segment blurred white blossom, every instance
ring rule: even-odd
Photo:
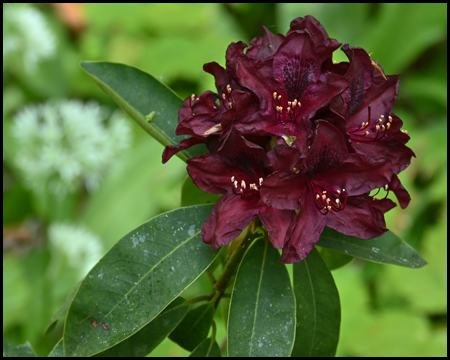
[[[108,110],[99,106],[95,101],[85,103],[75,100],[58,101],[44,104],[27,106],[15,116],[12,132],[18,144],[17,151],[14,161],[16,165],[23,173],[25,184],[32,189],[43,186],[56,195],[63,196],[68,192],[75,192],[83,182],[89,191],[96,189],[101,181],[119,162],[121,152],[128,147],[131,139],[130,129],[121,112],[115,112],[108,121],[110,125],[106,126],[105,121],[109,114]]]
[[[48,230],[48,236],[50,247],[54,256],[60,258],[55,259],[56,263],[68,262],[69,266],[77,270],[80,278],[84,277],[89,271],[100,259],[104,254],[104,249],[100,238],[84,227],[65,223],[52,223]]]
[[[56,46],[56,36],[50,28],[43,14],[37,9],[28,5],[4,4],[3,9],[3,58],[10,55],[16,54],[23,58],[24,64],[27,70],[34,71],[39,61],[51,57],[55,54]]]

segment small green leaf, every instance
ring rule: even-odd
[[[146,131],[164,146],[177,144],[189,136],[175,136],[175,130],[178,125],[178,111],[182,104],[182,100],[170,89],[150,75],[130,66],[105,62],[82,62],[81,66],[99,87],[108,95]],[[204,155],[207,151],[205,145],[197,145],[191,148],[179,152],[178,156],[185,161],[193,156]]]
[[[345,235],[329,228],[326,226],[317,245],[326,248],[334,250],[369,261],[380,263],[397,265],[412,268],[419,268],[427,264],[425,260],[408,244],[402,240],[391,231],[386,232],[380,237],[368,240],[363,240],[356,237]]]
[[[188,176],[184,182],[182,187],[181,202],[181,206],[188,206],[202,204],[206,204],[215,203],[222,194],[212,194],[205,192],[201,190],[193,183],[192,179]]]
[[[179,209],[162,214],[150,220],[123,237],[99,262],[89,273],[80,286],[67,315],[64,334],[64,348],[66,356],[92,356],[121,342],[141,329],[157,316],[162,310],[203,273],[220,251],[211,252],[210,247],[201,241],[201,228],[211,211],[213,205],[199,205]]]
[[[354,258],[353,256],[350,256],[343,253],[326,248],[324,248],[318,247],[318,250],[322,258],[326,264],[329,269],[332,270],[337,269],[346,265],[351,262]]]
[[[295,333],[295,300],[288,272],[285,265],[280,262],[280,254],[268,240],[258,240],[247,251],[239,267],[231,299],[228,324],[228,356],[240,356],[244,357],[253,356],[269,357],[274,356],[290,356],[293,345]]]
[[[63,339],[60,339],[49,354],[48,357],[64,357],[64,350]]]
[[[216,341],[212,342],[210,337],[206,339],[196,347],[194,351],[188,356],[190,357],[221,357],[221,354],[220,349]]]
[[[169,336],[170,339],[188,351],[193,351],[201,342],[207,338],[209,330],[212,324],[214,313],[214,309],[212,305],[208,303],[208,304],[201,305],[189,311],[187,315]]]
[[[30,344],[31,343],[27,342],[24,344],[16,346],[3,342],[3,357],[35,357],[37,356]]]
[[[334,357],[339,339],[340,321],[340,304],[339,295],[331,273],[327,266],[316,249],[313,249],[306,259],[293,265],[294,281],[294,290],[296,299],[297,311],[297,323],[295,344],[292,353],[292,357]]]
[[[185,317],[189,310],[189,305],[184,305],[185,301],[182,297],[178,297],[159,315],[147,325],[139,331],[124,341],[109,349],[94,356],[97,357],[143,357],[151,353],[151,351],[165,339],[182,320]]]

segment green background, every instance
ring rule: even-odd
[[[446,310],[447,188],[447,4],[150,4],[144,5],[88,4],[81,7],[82,32],[73,33],[52,7],[38,6],[58,38],[57,55],[38,64],[37,72],[30,76],[18,62],[3,62],[3,104],[4,155],[3,160],[3,228],[20,227],[31,221],[40,224],[42,231],[32,236],[28,242],[4,246],[3,265],[3,322],[4,340],[14,344],[30,342],[39,355],[47,355],[62,334],[60,323],[50,335],[44,336],[43,331],[78,280],[70,267],[60,267],[57,271],[50,266],[52,254],[47,244],[45,228],[55,220],[64,220],[83,225],[102,239],[105,251],[129,231],[155,215],[180,206],[182,182],[186,176],[185,164],[175,156],[165,165],[160,164],[163,147],[130,120],[133,131],[133,142],[123,155],[125,165],[101,183],[97,192],[88,193],[82,188],[76,194],[76,204],[60,218],[40,213],[33,194],[24,187],[22,177],[13,164],[14,146],[10,131],[14,115],[26,105],[57,99],[94,99],[112,109],[117,107],[86,75],[79,66],[81,60],[97,60],[124,63],[148,72],[175,90],[182,98],[214,88],[214,78],[202,71],[203,63],[214,61],[225,65],[225,51],[229,43],[242,40],[248,44],[253,37],[262,35],[260,26],[264,25],[274,33],[286,33],[291,20],[298,16],[313,15],[322,23],[331,37],[373,53],[372,58],[380,63],[387,74],[401,74],[400,92],[394,109],[411,136],[410,146],[416,154],[411,166],[399,176],[413,199],[405,211],[397,207],[386,215],[388,227],[418,250],[429,263],[422,269],[412,269],[356,261],[333,272],[342,303],[342,323],[337,356],[446,356],[447,330]],[[151,355],[175,356],[189,353],[166,339]],[[202,275],[182,297],[189,298],[209,290],[207,278]],[[225,335],[225,306],[221,306],[217,314],[219,347]],[[343,54],[336,55],[336,61],[347,60]]]

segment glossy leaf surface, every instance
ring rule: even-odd
[[[104,62],[82,62],[81,66],[103,91],[107,94],[146,131],[163,145],[175,145],[188,136],[175,136],[175,130],[178,125],[178,111],[182,104],[182,100],[170,89],[150,75],[127,65]],[[183,160],[206,153],[206,146],[198,145],[178,153]]]
[[[212,342],[210,337],[206,339],[196,347],[194,351],[188,356],[190,357],[221,357],[221,354],[220,349],[216,341]]]
[[[141,329],[160,313],[163,309],[194,281],[198,278],[217,256],[218,251],[211,252],[210,247],[201,241],[201,227],[211,211],[213,205],[200,205],[178,209],[162,214],[150,220],[129,233],[118,242],[99,262],[89,273],[80,286],[70,307],[65,326],[64,348],[66,356],[90,356],[106,350],[124,340]]]
[[[325,263],[316,249],[313,249],[306,259],[293,265],[294,281],[294,290],[296,299],[297,313],[296,339],[292,353],[292,357],[330,357],[335,355],[336,350],[339,338],[340,322],[341,318],[340,311],[340,302],[337,289],[330,271]]]
[[[176,343],[187,350],[192,351],[202,342],[206,339],[213,320],[214,312],[213,306],[208,303],[199,306],[189,311],[185,317],[177,327],[170,335],[169,338]]]
[[[172,302],[167,308],[147,325],[139,331],[124,341],[109,349],[94,356],[97,357],[143,357],[147,355],[169,335],[175,327],[179,324],[189,311],[189,305],[182,305],[186,302],[183,298],[179,297]]]
[[[63,339],[60,339],[49,354],[48,357],[64,357],[64,348]]]
[[[323,260],[326,264],[329,269],[332,270],[337,269],[348,264],[349,263],[354,259],[354,257],[328,248],[323,248],[319,247],[318,250]]]
[[[317,245],[326,248],[334,250],[356,257],[366,260],[379,263],[397,265],[412,268],[419,268],[427,264],[418,252],[392,232],[388,231],[378,238],[367,240],[362,240],[356,237],[345,235],[326,227],[323,232]]]
[[[253,356],[269,357],[274,356],[290,356],[295,334],[295,300],[289,276],[285,265],[280,262],[280,254],[268,240],[259,240],[247,251],[238,270],[230,305],[228,325],[228,350],[229,356],[240,356],[244,357]]]

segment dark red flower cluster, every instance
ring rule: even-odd
[[[185,101],[179,112],[177,135],[187,134],[192,136],[176,146],[167,146],[163,154],[163,163],[177,152],[199,143],[206,143],[210,153],[189,159],[187,169],[195,184],[206,192],[223,194],[202,229],[202,240],[216,249],[229,243],[257,216],[266,228],[275,248],[283,248],[282,263],[292,263],[304,259],[318,240],[326,225],[342,233],[365,239],[377,237],[387,231],[383,214],[396,205],[387,198],[379,199],[370,192],[382,189],[394,192],[402,208],[408,205],[411,198],[396,175],[408,166],[414,153],[405,145],[409,139],[407,132],[401,130],[402,122],[392,111],[399,87],[399,75],[386,76],[380,65],[373,61],[365,50],[344,45],[342,49],[348,57],[349,62],[333,63],[331,54],[342,45],[334,39],[330,39],[321,24],[311,16],[293,20],[286,35],[275,35],[263,26],[264,36],[253,39],[248,47],[244,42],[232,43],[226,51],[226,69],[214,62],[206,64],[203,69],[214,76],[218,93],[208,91],[199,96],[193,95]]]

